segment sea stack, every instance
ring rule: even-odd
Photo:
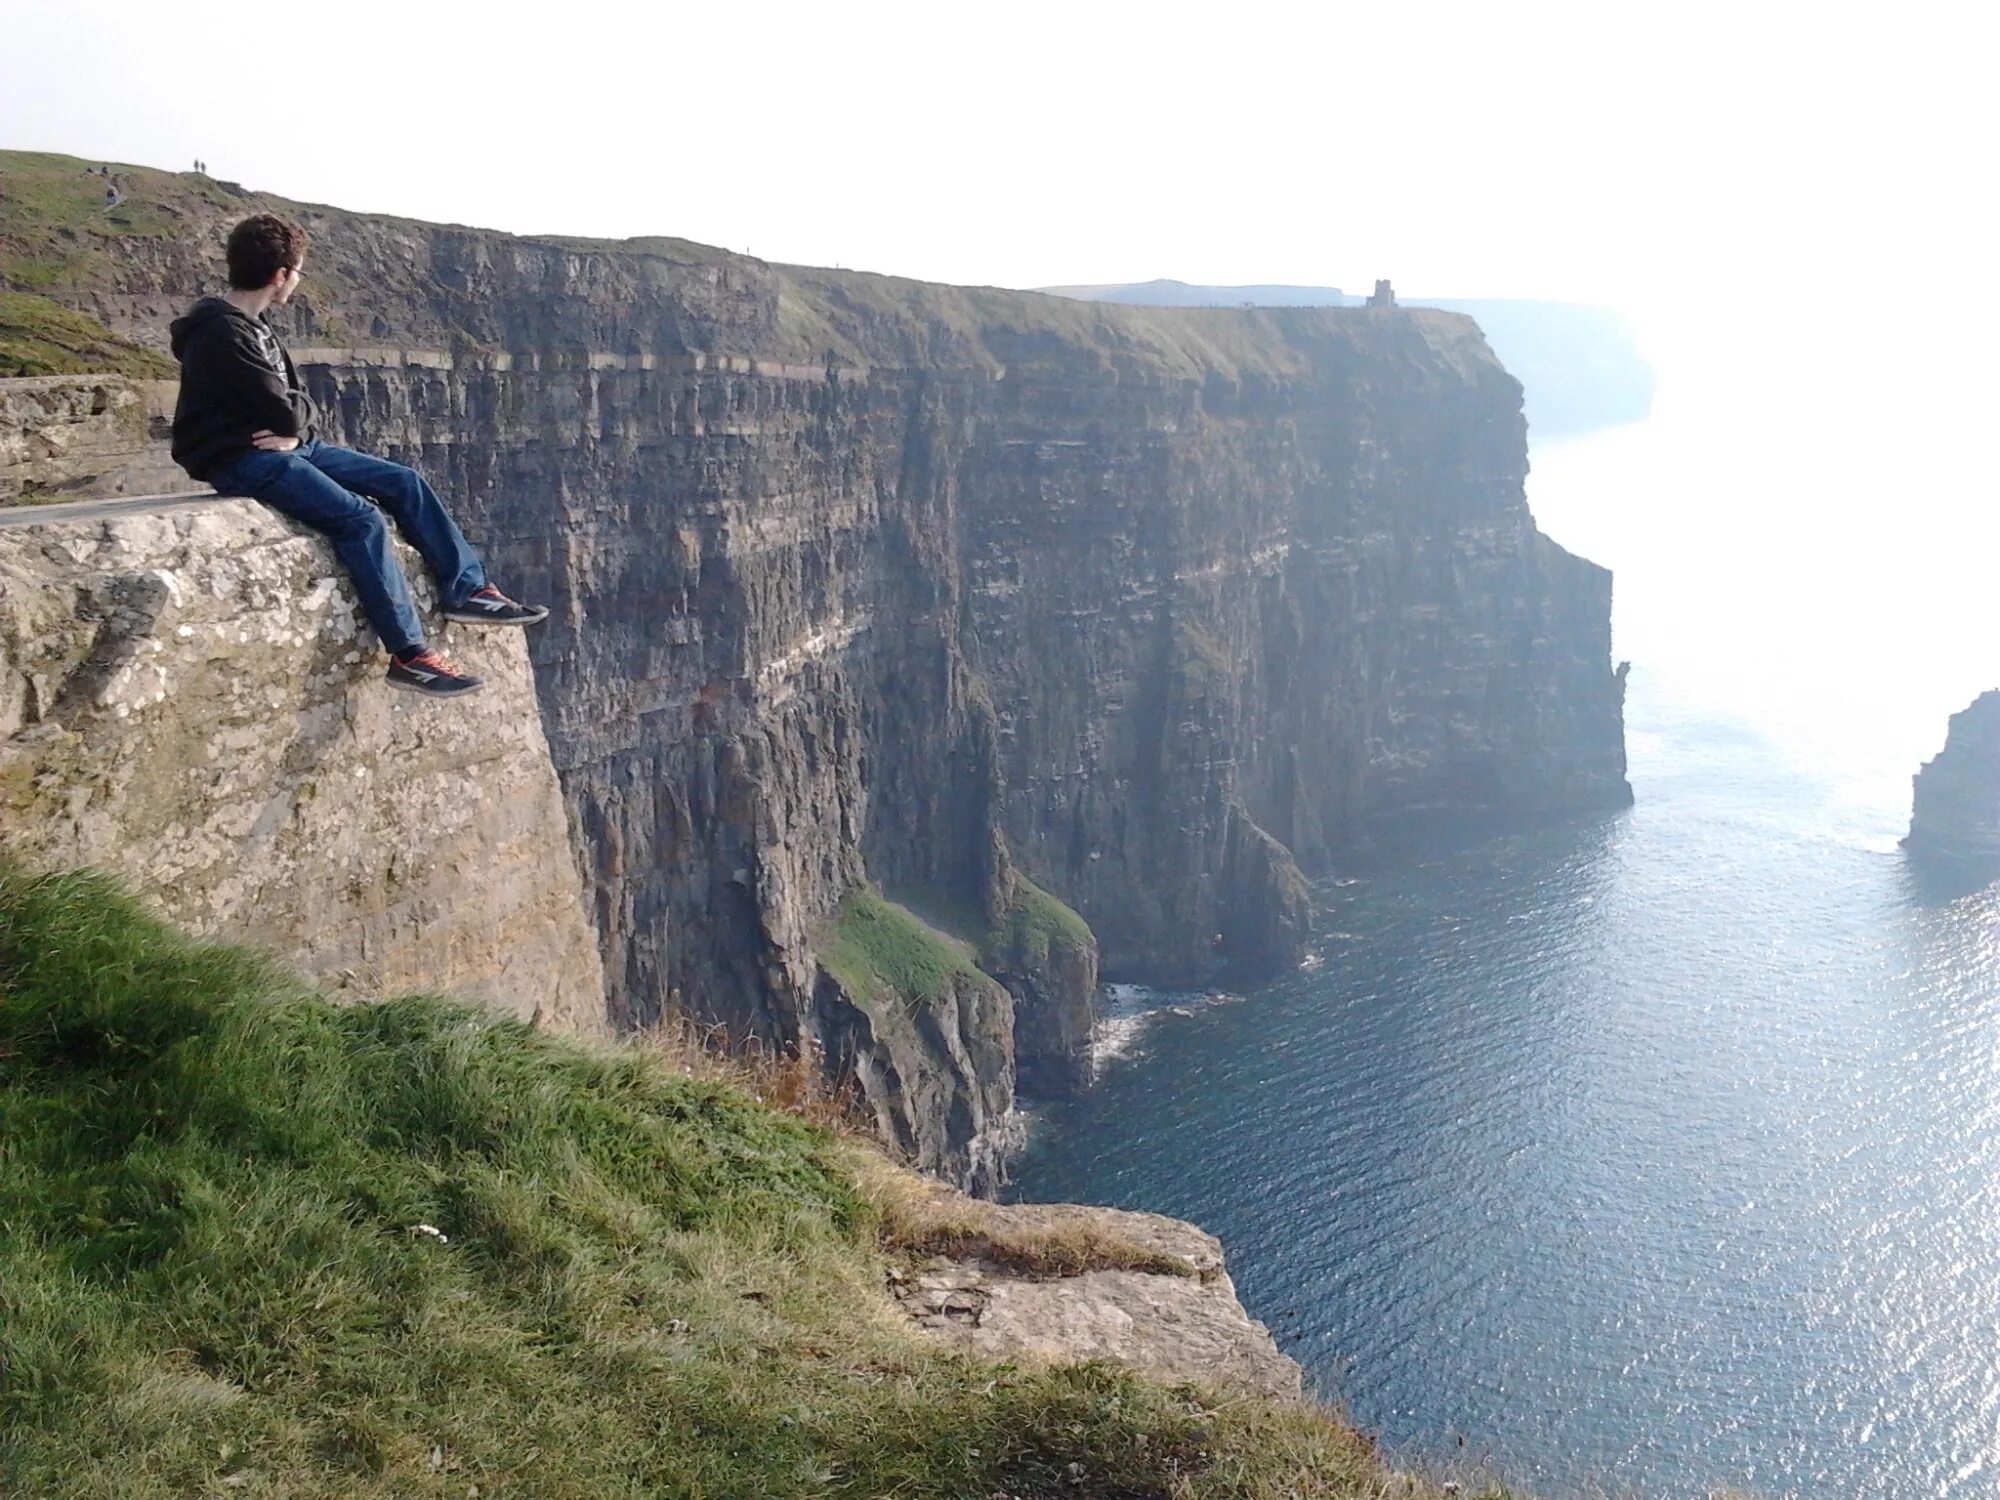
[[[1951,718],[1945,748],[1915,775],[1911,830],[1905,842],[1911,853],[1939,862],[2000,872],[2000,691],[1988,690]]]

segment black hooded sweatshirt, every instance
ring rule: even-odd
[[[221,297],[205,297],[171,325],[171,349],[181,364],[181,383],[172,429],[172,456],[195,480],[206,480],[218,462],[253,447],[253,434],[265,430],[306,443],[317,438],[318,411],[300,383],[293,362],[275,332],[260,318],[253,318]]]

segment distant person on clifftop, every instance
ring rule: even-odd
[[[301,385],[291,358],[264,318],[269,308],[285,304],[298,288],[309,239],[303,227],[265,213],[239,222],[226,242],[230,292],[201,299],[171,327],[171,346],[183,369],[172,433],[172,457],[192,476],[227,494],[250,496],[327,536],[354,583],[363,609],[391,657],[386,680],[393,686],[436,696],[461,696],[482,684],[426,645],[423,627],[389,537],[388,517],[424,559],[434,576],[446,620],[489,625],[529,625],[545,618],[548,610],[517,603],[487,582],[484,569],[430,485],[411,468],[320,441],[317,408]]]

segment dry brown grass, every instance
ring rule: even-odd
[[[756,1038],[735,1038],[721,1023],[703,1023],[685,1015],[668,1015],[635,1034],[630,1042],[661,1057],[669,1067],[689,1078],[732,1085],[767,1107],[799,1118],[853,1141],[876,1140],[874,1122],[856,1086],[849,1080],[832,1081],[820,1055],[808,1039],[802,1048],[780,1048]]]
[[[1073,1276],[1096,1270],[1128,1270],[1187,1277],[1200,1275],[1194,1263],[1091,1222],[1041,1222],[1032,1212],[981,1201],[896,1163],[870,1144],[856,1141],[848,1154],[861,1192],[878,1214],[877,1236],[884,1251],[912,1258],[935,1256],[988,1262],[1018,1275],[1041,1278]]]

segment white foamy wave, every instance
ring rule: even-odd
[[[1092,1044],[1093,1072],[1101,1072],[1108,1062],[1127,1056],[1153,1012],[1143,1012],[1129,1015],[1107,1016],[1099,1020],[1093,1031]]]
[[[1101,1073],[1107,1063],[1130,1056],[1139,1037],[1162,1015],[1190,1019],[1203,1009],[1240,1002],[1245,996],[1235,992],[1215,990],[1202,993],[1184,992],[1161,992],[1136,984],[1105,984],[1100,993],[1099,1016],[1093,1030],[1092,1047],[1093,1073]]]
[[[1126,983],[1108,983],[1101,987],[1097,1016],[1092,1035],[1092,1074],[1100,1074],[1110,1061],[1127,1056],[1146,1022],[1154,1012],[1155,993],[1148,986]]]

